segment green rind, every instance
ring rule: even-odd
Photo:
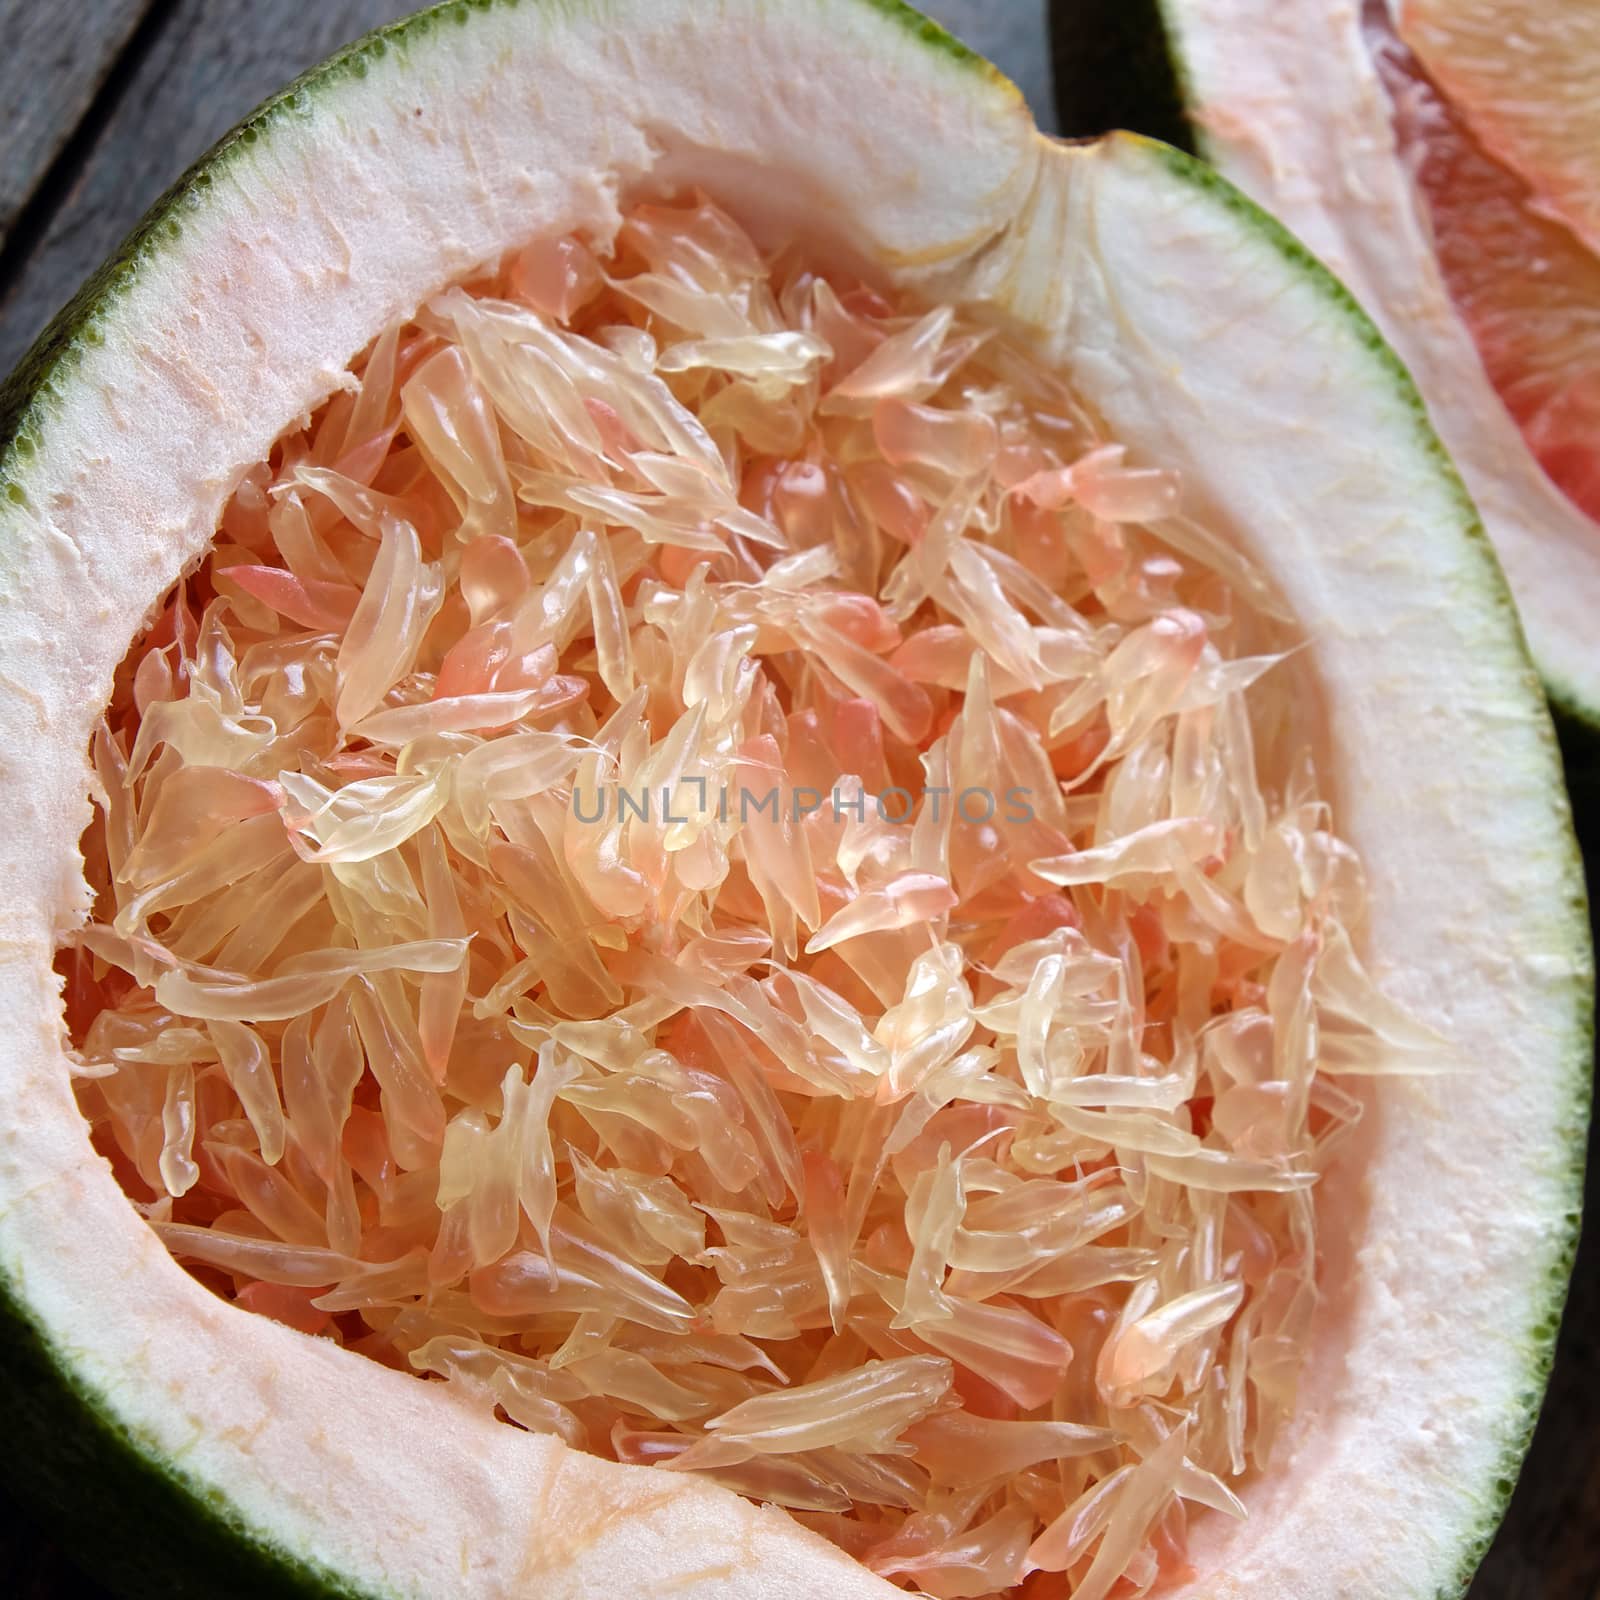
[[[207,1491],[121,1426],[107,1400],[84,1384],[67,1356],[43,1335],[14,1285],[0,1276],[0,1337],[4,1350],[1,1381],[7,1437],[3,1471],[14,1494],[33,1507],[78,1565],[133,1600],[385,1600],[275,1544],[245,1522],[222,1495]]]
[[[1525,1383],[1515,1412],[1505,1417],[1500,1445],[1500,1467],[1488,1493],[1482,1519],[1462,1553],[1455,1576],[1438,1591],[1437,1600],[1459,1600],[1491,1544],[1509,1505],[1548,1383],[1581,1230],[1588,1133],[1592,1109],[1596,1030],[1593,910],[1586,886],[1585,860],[1563,779],[1565,760],[1575,798],[1598,808],[1582,813],[1600,823],[1600,751],[1594,726],[1559,707],[1544,717],[1540,735],[1548,757],[1552,830],[1564,839],[1572,890],[1562,909],[1568,924],[1559,941],[1574,957],[1569,1117],[1556,1131],[1557,1147],[1565,1150],[1568,1202],[1550,1241],[1546,1297],[1531,1319]],[[1413,417],[1416,441],[1455,500],[1462,528],[1482,562],[1484,591],[1515,638],[1526,661],[1525,685],[1532,704],[1543,699],[1543,687],[1529,655],[1519,616],[1492,543],[1460,474],[1434,431],[1423,398],[1408,370],[1350,291],[1289,229],[1195,156],[1151,139],[1148,147],[1168,169],[1220,201],[1314,283],[1384,369]],[[1600,830],[1597,826],[1590,851],[1600,847]]]
[[[866,0],[866,4],[903,27],[921,43],[931,47],[960,65],[973,70],[983,77],[1009,84],[996,67],[983,56],[974,51],[940,24],[915,8],[905,0]]]

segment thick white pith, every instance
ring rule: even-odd
[[[49,950],[82,909],[75,844],[87,815],[83,749],[112,672],[151,602],[205,543],[230,486],[380,328],[464,269],[528,235],[606,221],[619,193],[697,178],[745,214],[780,216],[935,292],[989,294],[1035,328],[1126,439],[1173,463],[1272,573],[1314,639],[1346,821],[1374,877],[1371,962],[1391,989],[1456,1041],[1462,1076],[1386,1086],[1377,1112],[1366,1224],[1353,1243],[1345,1314],[1328,1322],[1293,1460],[1258,1489],[1252,1523],[1204,1558],[1196,1595],[1426,1595],[1448,1580],[1498,1475],[1568,1204],[1584,953],[1549,735],[1490,560],[1462,531],[1468,514],[1366,330],[1229,203],[1136,144],[1066,152],[1037,138],[1009,88],[928,49],[860,0],[807,6],[633,0],[589,9],[501,10],[438,30],[317,91],[219,169],[177,241],[144,265],[40,430],[0,559],[0,785],[27,845],[3,865],[0,1083],[11,1111],[0,1152],[0,1259],[50,1336],[127,1427],[290,1549],[371,1589],[420,1594],[879,1594],[892,1591],[787,1520],[716,1490],[597,1462],[457,1410],[439,1391],[221,1305],[173,1264],[90,1151],[66,1084]]]
[[[1396,148],[1389,104],[1361,31],[1363,0],[1160,0],[1204,156],[1253,199],[1276,215],[1350,287],[1409,369],[1426,397],[1431,421],[1463,474],[1510,581],[1535,660],[1557,697],[1589,720],[1600,714],[1600,673],[1591,647],[1592,617],[1600,595],[1600,532],[1548,480],[1489,382],[1469,333],[1452,304],[1435,260],[1422,199]]]

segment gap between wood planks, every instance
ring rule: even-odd
[[[154,0],[151,17],[82,124],[9,248],[0,253],[0,375],[10,369],[83,281],[115,251],[147,210],[178,176],[256,105],[316,62],[373,28],[417,8],[414,0],[194,0]],[[126,6],[131,0],[57,0],[57,30],[66,34],[77,20],[85,41],[68,47],[92,54],[92,16]],[[0,18],[8,5],[39,4],[39,0],[0,0]],[[9,62],[0,55],[0,89]],[[35,55],[50,59],[48,44]]]
[[[47,7],[34,0],[0,0],[0,39],[6,43],[0,61],[0,240],[11,228],[37,186],[92,105],[105,80],[155,0],[61,0]]]
[[[5,301],[23,265],[70,197],[75,184],[103,132],[156,41],[176,11],[176,0],[148,0],[136,20],[121,22],[113,53],[102,69],[91,65],[79,87],[84,91],[78,105],[68,104],[61,109],[77,118],[69,130],[55,129],[40,133],[29,142],[46,158],[39,173],[30,179],[24,172],[20,193],[6,197],[16,207],[9,217],[0,216],[0,307]],[[12,57],[12,66],[50,75],[49,64]],[[76,20],[91,28],[101,19],[86,16]],[[18,160],[18,151],[6,149],[7,162]],[[68,44],[73,56],[82,55],[79,45]],[[56,23],[69,21],[57,11],[52,19]],[[25,162],[33,152],[24,149],[20,157]]]

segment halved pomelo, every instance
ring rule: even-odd
[[[1600,323],[1600,269],[1573,213],[1559,211],[1583,164],[1582,50],[1589,26],[1581,7],[1519,8],[1510,22],[1500,7],[1448,4],[1419,7],[1404,36],[1437,40],[1423,61],[1459,61],[1466,100],[1450,99],[1394,33],[1393,4],[1258,4],[1253,0],[1159,0],[1136,21],[1117,7],[1119,29],[1145,35],[1138,58],[1127,55],[1094,76],[1094,121],[1068,121],[1072,132],[1123,125],[1167,133],[1186,122],[1192,145],[1327,261],[1370,311],[1412,374],[1484,517],[1515,594],[1535,659],[1556,702],[1592,725],[1600,716],[1600,677],[1587,622],[1600,595],[1600,538],[1594,525],[1597,479],[1595,329]],[[1069,110],[1079,78],[1066,45],[1057,71]],[[1488,139],[1490,114],[1525,131]],[[1091,30],[1106,14],[1090,6],[1081,25]]]
[[[1551,732],[1490,550],[1402,371],[1348,296],[1248,201],[1190,160],[1139,139],[1060,147],[1037,135],[1009,84],[898,5],[617,0],[590,8],[444,7],[348,51],[256,116],[183,185],[8,389],[0,646],[4,788],[20,846],[6,859],[0,1261],[14,1334],[15,1456],[69,1513],[110,1530],[103,1558],[125,1588],[390,1594],[893,1594],[883,1572],[954,1596],[1013,1581],[1104,1595],[1120,1573],[1199,1596],[1434,1595],[1468,1567],[1489,1532],[1535,1408],[1571,1254],[1590,1042],[1588,938]],[[760,718],[729,757],[765,771],[806,747],[900,779],[1027,758],[1061,834],[1012,863],[984,830],[854,838],[854,871],[796,873],[815,837],[738,835],[723,861],[687,833],[585,836],[561,818],[562,855],[504,820],[534,780],[496,755],[596,759],[658,780],[757,690]],[[1146,1213],[1100,1302],[1024,1293],[1033,1194],[1111,1174]],[[694,1197],[763,1294],[803,1222],[823,1295],[793,1326],[726,1332],[682,1251]],[[905,1192],[858,1252],[837,1226],[842,1173],[825,1136],[866,1081],[906,1142],[855,1123],[864,1168],[880,1144]],[[736,1465],[793,1458],[845,1502],[796,1506],[794,1470],[723,1486],[594,1454],[602,1422],[621,1460],[651,1460],[708,1415]],[[1188,1455],[1232,1384],[1246,1426],[1288,1410],[1276,1448],[1236,1478],[1248,1520],[1167,1513],[1231,1499]],[[494,1026],[493,965],[539,1055],[490,1080],[449,1038],[468,943],[472,1021]],[[501,1362],[501,1388],[391,1371],[406,1316],[465,1321],[465,1360]],[[1204,652],[1249,630],[1252,605],[1301,637],[1295,690],[1243,715],[1261,661]],[[239,904],[229,877],[275,865],[316,879],[311,939],[269,968],[281,903]],[[640,1307],[687,1338],[745,1340],[664,1387]],[[948,1008],[970,1050],[946,1099],[909,1105]],[[445,1276],[398,1295],[407,1228],[430,1212]],[[675,1154],[583,1136],[648,1099]],[[319,1305],[344,1157],[364,1188],[341,1216],[343,1305]],[[1240,1094],[1196,1095],[1179,1037],[1192,1014],[1211,1055]],[[718,1057],[663,1022],[742,1016],[751,1044]],[[1261,842],[1306,788],[1295,745],[1310,745],[1323,796],[1273,856]],[[1282,1120],[1321,1070],[1406,1066]],[[874,544],[813,530],[849,474]],[[1327,808],[1367,872],[1360,966],[1339,929],[1356,901]],[[1426,1027],[1427,1062],[1384,1059],[1398,1004]],[[928,1497],[967,1454],[1012,1461],[1013,1474]],[[477,1200],[510,1144],[524,1163],[510,1205]],[[1278,1218],[1216,1196],[1309,1193],[1315,1205]],[[68,1056],[62,1032],[111,1016],[105,1051]],[[676,929],[727,882],[736,923]],[[756,607],[716,650],[697,610]],[[1324,1162],[1320,1136],[1365,1110],[1361,1131]],[[650,1047],[608,1063],[584,1027]],[[161,1090],[152,1105],[96,1101],[114,1083]],[[885,1554],[883,1506],[922,1518]],[[1083,1405],[1111,1417],[1110,1439],[1077,1434]],[[67,1019],[51,962],[70,944]],[[773,977],[735,987],[754,946]],[[721,325],[690,329],[722,283]]]

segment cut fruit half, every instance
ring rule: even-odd
[[[1188,158],[1134,138],[1069,148],[1038,137],[1010,86],[901,6],[618,0],[589,9],[450,6],[371,39],[270,105],[195,173],[8,389],[0,657],[5,793],[20,839],[5,863],[0,1241],[28,1475],[104,1528],[123,1587],[446,1595],[755,1595],[997,1592],[1037,1568],[1083,1596],[1167,1578],[1173,1594],[1433,1596],[1469,1566],[1492,1524],[1537,1402],[1571,1248],[1590,1043],[1588,938],[1551,733],[1492,554],[1400,368],[1347,296],[1258,210]],[[853,876],[796,867],[835,834],[643,825],[590,839],[578,806],[518,812],[572,753],[654,787],[725,726],[730,759],[792,780],[847,765],[897,780],[1025,762],[1051,813],[1016,862],[986,833],[851,836]],[[1307,790],[1287,758],[1303,742],[1369,884],[1357,963],[1329,913],[1353,881],[1321,809],[1266,850],[1262,824]],[[1229,1490],[1200,1462],[1206,1390],[1234,1385],[1258,1467]],[[1281,1114],[1308,1067],[1404,1066],[1402,1010],[1427,1031],[1429,1065]],[[1036,1251],[1037,1180],[1060,1220],[1120,1178],[1093,1255]],[[1208,1034],[1238,1093],[1183,1093],[1190,1017]],[[848,1152],[897,1207],[852,1248]],[[939,1103],[916,1064],[944,1029],[969,1054]],[[792,1302],[764,1301],[799,1242],[811,1255]],[[1292,694],[1242,648],[1286,642]],[[721,1264],[762,1301],[705,1300]],[[1295,1207],[1315,1178],[1318,1254]],[[657,1143],[616,1131],[648,1102]]]
[[[1519,8],[1517,22],[1541,48],[1503,53],[1503,72],[1516,74],[1515,92],[1462,74],[1473,100],[1448,99],[1396,34],[1387,0],[1329,6],[1256,0],[1153,0],[1136,21],[1116,7],[1118,28],[1143,35],[1140,53],[1095,76],[1095,123],[1067,122],[1078,133],[1118,126],[1171,130],[1176,99],[1198,152],[1282,221],[1332,268],[1370,311],[1419,384],[1433,421],[1467,481],[1510,580],[1534,656],[1556,703],[1591,725],[1600,723],[1600,659],[1592,649],[1590,620],[1600,599],[1600,446],[1596,328],[1600,326],[1600,261],[1559,215],[1558,174],[1579,168],[1585,101],[1570,60],[1558,68],[1554,40],[1581,47],[1592,24],[1571,7]],[[1437,40],[1440,59],[1487,61],[1486,27],[1504,34],[1503,8],[1442,2],[1419,7],[1404,33]],[[1487,144],[1482,109],[1492,104],[1526,130],[1544,128],[1551,147],[1516,170],[1499,159],[1510,138]],[[1058,65],[1059,91],[1069,110],[1077,86],[1068,35]],[[1110,17],[1110,9],[1091,4],[1073,26],[1087,29]]]

